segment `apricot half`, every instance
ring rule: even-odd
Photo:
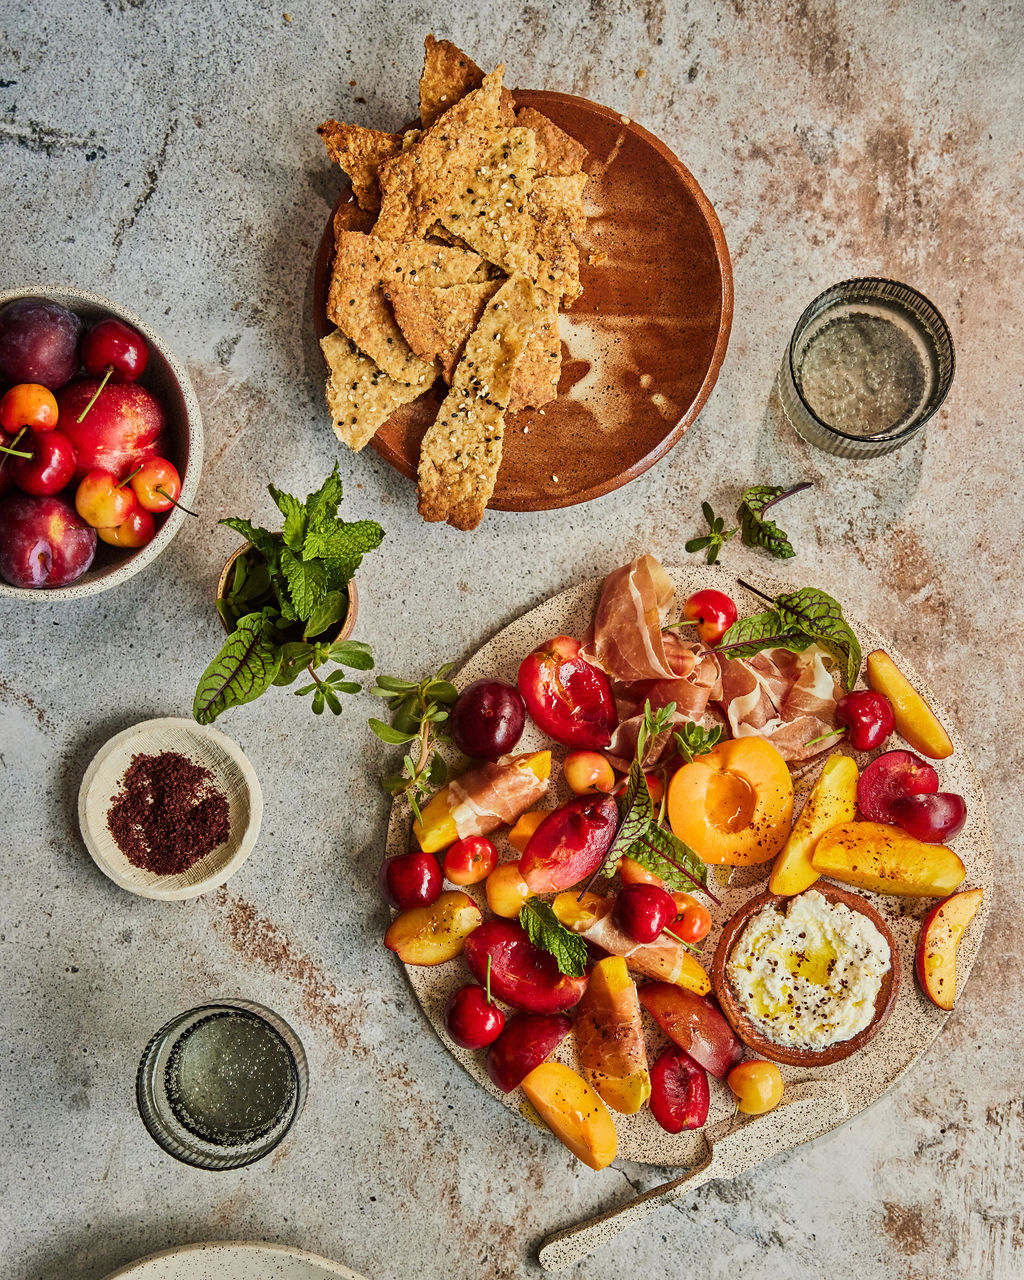
[[[753,736],[727,740],[678,770],[669,783],[667,807],[670,825],[675,835],[693,848],[709,864],[754,865],[774,858],[786,842],[792,826],[793,788],[787,764],[776,748],[764,739]]]
[[[604,1102],[583,1078],[564,1064],[557,1062],[544,1062],[529,1073],[522,1082],[522,1089],[549,1128],[577,1158],[592,1169],[599,1170],[608,1166],[615,1158],[617,1151],[617,1135],[614,1122]]]

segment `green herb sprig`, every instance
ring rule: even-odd
[[[587,946],[583,938],[562,924],[558,919],[550,903],[540,898],[532,897],[526,900],[519,913],[519,922],[533,944],[551,954],[562,973],[571,976],[581,976],[585,972],[588,956]]]
[[[343,709],[339,694],[360,692],[361,685],[338,670],[322,678],[317,670],[327,662],[355,670],[369,670],[375,665],[369,645],[355,641],[328,642],[321,637],[343,617],[349,606],[348,584],[366,553],[378,547],[385,534],[375,521],[346,522],[336,515],[343,496],[337,463],[330,477],[303,501],[270,485],[269,491],[285,520],[280,536],[237,516],[220,520],[252,544],[245,554],[237,556],[230,584],[218,607],[229,634],[217,656],[201,676],[194,699],[193,716],[202,724],[212,723],[224,710],[256,699],[272,685],[289,686],[306,669],[313,680],[296,691],[298,696],[312,695],[312,711],[319,716],[326,708],[336,715]]]
[[[689,553],[706,551],[706,563],[710,565],[716,563],[720,550],[738,531],[738,527],[726,530],[724,518],[716,515],[710,504],[706,501],[701,503],[701,509],[709,528],[709,534],[688,540],[685,544],[685,550]]]
[[[774,599],[742,580],[738,580],[742,586],[772,606],[766,611],[739,619],[725,634],[716,649],[717,653],[731,658],[748,657],[769,648],[781,648],[799,654],[816,642],[825,648],[837,662],[843,687],[853,689],[860,669],[863,654],[857,637],[843,616],[841,606],[834,598],[817,588],[803,588],[793,592],[780,593]]]
[[[716,726],[710,730],[705,729],[699,722],[689,721],[673,734],[673,741],[677,752],[683,759],[685,763],[691,763],[695,757],[709,753],[722,737],[722,726]]]
[[[644,770],[644,764],[648,744],[655,739],[672,723],[677,705],[672,703],[655,711],[646,700],[634,758],[631,764],[626,789],[620,803],[620,822],[604,861],[581,892],[580,897],[603,871],[623,856],[628,856],[662,878],[670,888],[685,889],[699,888],[718,901],[708,888],[708,867],[694,850],[661,825],[661,814],[657,814]]]
[[[408,800],[417,821],[422,821],[419,803],[448,780],[448,764],[437,749],[439,744],[451,740],[448,725],[449,710],[458,697],[458,691],[446,678],[453,664],[444,664],[436,674],[419,683],[389,676],[379,676],[370,691],[374,695],[385,699],[391,715],[391,724],[372,717],[368,723],[373,733],[386,744],[408,746],[400,773],[382,779],[382,785],[387,794],[396,797],[404,795]]]
[[[765,518],[765,513],[772,507],[796,494],[812,487],[811,482],[804,482],[787,489],[782,486],[768,485],[752,486],[743,493],[737,513],[740,523],[742,542],[749,546],[764,549],[777,559],[791,559],[795,554],[792,544],[785,532],[772,520]]]

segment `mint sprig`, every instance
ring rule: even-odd
[[[737,527],[726,530],[724,518],[716,515],[710,503],[704,501],[701,505],[701,509],[709,528],[709,534],[688,540],[684,545],[687,553],[695,553],[706,550],[706,563],[710,565],[716,563],[721,547],[739,531]]]
[[[336,465],[323,484],[303,501],[270,485],[269,491],[284,520],[278,535],[241,517],[227,517],[219,522],[237,532],[252,545],[236,559],[231,581],[217,609],[231,634],[201,678],[194,699],[193,715],[202,723],[210,723],[227,708],[255,699],[272,684],[291,685],[303,668],[313,679],[296,691],[298,696],[312,695],[313,714],[342,713],[341,694],[359,693],[361,685],[338,670],[322,678],[317,671],[325,662],[360,671],[374,667],[370,647],[357,641],[331,642],[323,638],[344,616],[349,606],[349,583],[365,554],[380,545],[384,530],[374,521],[346,522],[337,515],[343,486]]]
[[[519,922],[533,944],[552,955],[560,971],[568,976],[581,977],[587,968],[588,952],[584,939],[562,924],[558,919],[550,903],[542,899],[531,897],[526,900],[519,913]]]

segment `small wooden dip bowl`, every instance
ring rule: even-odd
[[[886,941],[890,952],[890,968],[883,978],[875,1003],[875,1013],[870,1023],[853,1037],[833,1044],[819,1050],[781,1045],[757,1029],[740,1002],[728,978],[727,965],[734,947],[750,919],[768,905],[784,911],[791,898],[766,892],[748,901],[725,925],[715,953],[712,969],[712,986],[725,1016],[741,1040],[764,1058],[784,1064],[806,1067],[826,1065],[845,1059],[866,1045],[879,1031],[892,1009],[900,987],[900,962],[898,949],[890,931],[880,915],[863,897],[819,880],[807,891],[816,890],[831,904],[841,904],[866,916]]]

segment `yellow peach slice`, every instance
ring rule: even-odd
[[[872,822],[852,822],[833,827],[819,838],[812,855],[812,865],[817,872],[840,882],[876,892],[916,897],[943,897],[953,892],[962,882],[966,874],[963,861],[947,846],[923,843],[896,826]]]
[[[459,803],[450,785],[439,790],[421,810],[421,819],[414,823],[413,832],[423,852],[437,852],[448,847],[459,837],[453,813]],[[551,766],[551,751],[542,751],[513,757],[500,767],[511,774],[526,769],[543,785],[525,799],[527,805],[536,801],[545,789]],[[460,779],[464,789],[472,791],[474,769]],[[491,825],[476,834],[486,834],[502,825],[502,819],[495,817]]]
[[[793,789],[788,766],[776,748],[764,739],[752,736],[728,740],[679,769],[669,782],[667,806],[670,825],[675,835],[693,848],[707,863],[737,865],[759,864],[776,856],[787,840],[792,825]]]
[[[426,966],[441,964],[463,953],[466,937],[482,923],[482,913],[469,894],[459,891],[445,891],[432,905],[412,908],[397,916],[385,934],[385,945],[407,964]]]
[[[896,730],[913,749],[932,759],[944,759],[952,755],[954,748],[949,736],[927,703],[906,678],[889,655],[880,649],[869,654],[866,659],[866,676],[871,688],[887,697],[892,705]]]
[[[963,933],[981,905],[983,896],[981,888],[954,894],[936,906],[924,921],[916,951],[915,964],[916,975],[923,991],[940,1009],[953,1010],[956,992],[956,970],[958,949]]]
[[[552,1131],[576,1157],[592,1169],[599,1170],[608,1166],[617,1155],[617,1135],[614,1122],[604,1102],[584,1079],[565,1065],[557,1062],[546,1062],[533,1069],[522,1082],[522,1089],[541,1117]]]
[[[524,853],[527,844],[539,825],[549,816],[551,810],[532,810],[521,815],[515,824],[510,830],[507,837],[509,844],[520,854]]]
[[[853,820],[856,814],[859,771],[853,758],[839,753],[832,753],[828,758],[794,825],[788,840],[776,859],[769,881],[769,890],[773,893],[788,896],[799,894],[817,880],[820,874],[812,865],[811,854],[821,835],[830,828]]]

